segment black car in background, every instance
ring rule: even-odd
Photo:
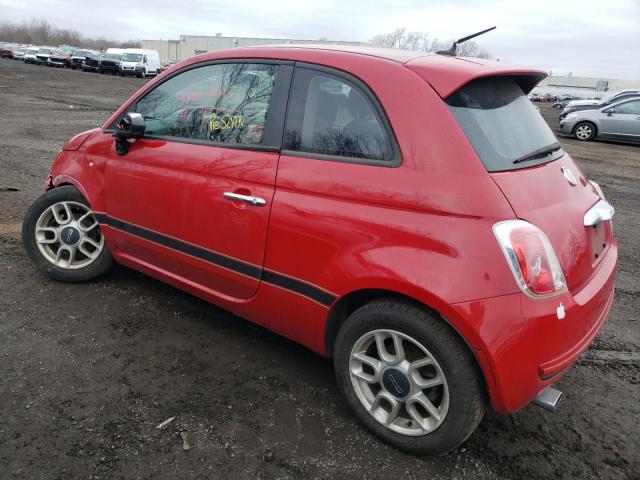
[[[569,114],[576,111],[587,110],[598,110],[620,100],[624,100],[630,98],[640,96],[640,90],[628,90],[616,94],[609,97],[596,103],[574,104],[575,105],[569,104],[565,106],[559,118],[560,122]]]
[[[110,53],[112,54],[105,54],[102,59],[100,63],[99,69],[100,73],[110,72],[115,75],[118,74],[120,65],[121,58],[121,54],[116,54]]]
[[[83,63],[86,62],[87,58],[91,56],[91,52],[88,50],[79,49],[74,52],[70,62],[70,67],[73,69],[82,68]]]
[[[100,72],[100,64],[103,57],[99,54],[91,54],[86,57],[81,67],[83,71],[87,71]]]

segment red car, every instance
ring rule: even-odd
[[[338,385],[355,416],[374,433],[396,447],[416,453],[440,453],[456,447],[475,430],[489,404],[498,412],[515,412],[531,402],[554,409],[560,392],[550,387],[563,376],[600,330],[612,304],[617,251],[610,221],[613,211],[597,184],[587,180],[525,96],[545,76],[545,72],[509,67],[500,62],[366,48],[281,46],[234,49],[197,56],[170,69],[142,87],[101,127],[76,135],[63,146],[45,183],[46,193],[33,203],[23,223],[23,243],[36,266],[54,279],[71,282],[86,281],[106,272],[114,261],[171,284],[333,358]]]
[[[50,54],[47,60],[47,65],[51,67],[55,67],[66,68],[71,66],[72,53],[67,51],[61,50],[56,50]]]
[[[16,47],[8,45],[1,47],[0,48],[0,58],[8,58],[12,59],[15,57],[15,53],[17,49]]]

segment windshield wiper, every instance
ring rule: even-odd
[[[512,164],[517,164],[523,162],[536,159],[543,158],[562,148],[562,146],[557,142],[552,144],[538,149],[514,160]]]

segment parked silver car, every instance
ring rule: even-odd
[[[592,110],[583,110],[570,113],[560,121],[560,131],[565,134],[574,136],[578,140],[588,141],[596,138],[603,138],[640,141],[640,96],[627,98],[616,103]]]

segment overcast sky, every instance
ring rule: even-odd
[[[35,16],[46,19],[60,27],[74,29],[88,36],[104,36],[121,40],[132,39],[177,39],[180,34],[211,35],[220,32],[226,36],[271,37],[305,39],[327,38],[333,40],[367,41],[375,34],[388,32],[400,27],[425,32],[441,39],[460,37],[496,24],[498,29],[478,39],[493,55],[503,61],[537,67],[561,75],[571,72],[576,76],[640,79],[640,0],[538,0],[531,2],[512,0],[252,0],[245,1],[191,0],[84,0],[78,1],[52,0],[0,0],[0,20],[21,21]]]

